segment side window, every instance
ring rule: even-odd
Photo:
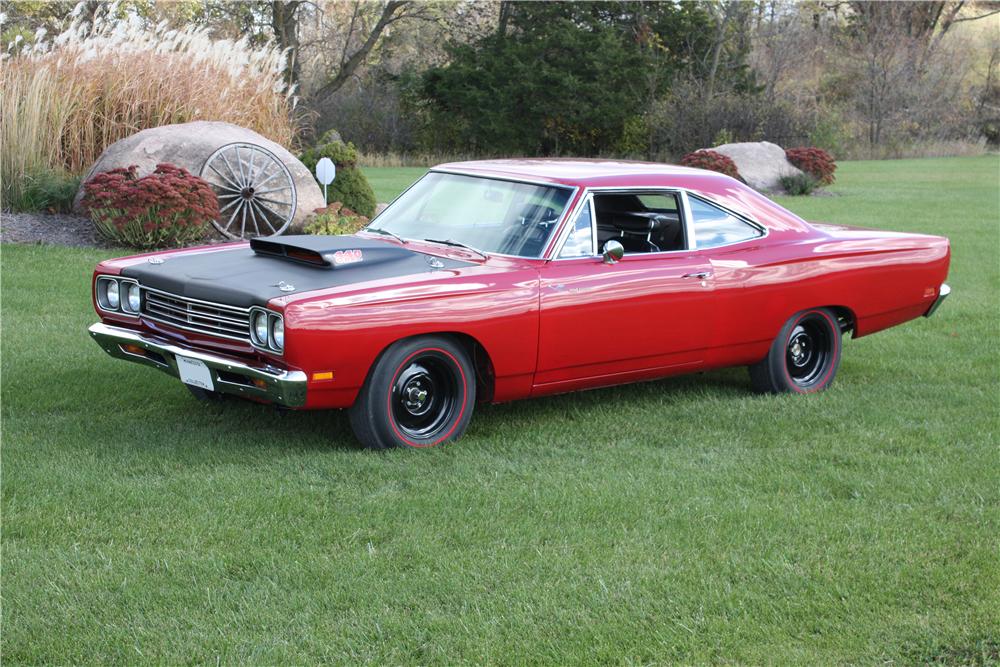
[[[588,199],[575,221],[574,227],[567,238],[560,253],[559,258],[565,258],[590,256],[595,254],[592,239],[592,225],[591,204]]]
[[[669,252],[686,249],[686,242],[678,194],[665,192],[623,192],[599,193],[594,195],[598,248],[603,248],[606,242],[613,239],[622,244],[626,254]]]
[[[694,196],[688,196],[697,248],[710,248],[729,244],[758,237],[763,235],[758,229],[746,222],[732,215],[724,210]]]

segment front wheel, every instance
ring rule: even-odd
[[[439,336],[425,336],[398,342],[387,349],[375,364],[349,413],[352,428],[359,441],[370,449],[382,449],[399,446],[427,447],[460,437],[467,426],[475,404],[476,390],[474,371],[465,351],[451,338]]]
[[[832,383],[840,361],[842,345],[841,332],[837,317],[827,309],[820,308],[802,311],[791,318],[784,326],[772,344],[767,357],[760,362],[749,367],[752,385],[756,391],[767,393],[810,393],[823,390]]]

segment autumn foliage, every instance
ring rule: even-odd
[[[111,241],[139,248],[151,248],[182,245],[203,237],[212,221],[219,216],[218,199],[208,183],[184,169],[170,164],[159,164],[152,174],[139,178],[137,165],[97,174],[84,184],[84,195],[82,202],[100,234]]]
[[[822,185],[830,185],[835,181],[834,173],[836,169],[836,164],[831,154],[820,148],[810,147],[786,149],[786,157],[793,165],[811,176]]]
[[[740,178],[737,168],[732,159],[725,155],[718,152],[706,149],[702,149],[697,151],[684,155],[680,163],[683,166],[709,170],[721,173],[736,178]]]

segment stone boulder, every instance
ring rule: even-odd
[[[101,155],[84,178],[84,183],[94,174],[137,164],[140,177],[151,173],[159,163],[169,163],[186,169],[194,175],[200,175],[206,160],[219,148],[227,144],[241,142],[260,146],[275,155],[290,172],[296,189],[296,209],[292,223],[285,233],[299,233],[305,220],[316,209],[326,205],[319,186],[311,172],[287,149],[253,131],[230,123],[211,121],[196,121],[147,129],[112,144]],[[83,194],[82,185],[74,201],[74,210],[82,212],[80,205]]]
[[[770,192],[783,190],[780,181],[782,177],[803,174],[787,160],[784,149],[777,145],[769,142],[749,142],[747,143],[734,143],[721,145],[711,149],[732,159],[736,165],[742,179],[751,187],[759,191]]]

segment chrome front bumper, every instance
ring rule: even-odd
[[[924,315],[924,317],[931,317],[951,292],[949,284],[943,283],[939,290],[938,296]]]
[[[267,365],[251,366],[239,360],[184,348],[160,338],[147,335],[128,329],[97,323],[89,327],[90,334],[101,348],[113,357],[153,367],[180,379],[176,359],[177,355],[200,361],[208,367],[217,392],[272,402],[287,407],[298,407],[305,404],[307,377],[302,371],[290,371]]]

